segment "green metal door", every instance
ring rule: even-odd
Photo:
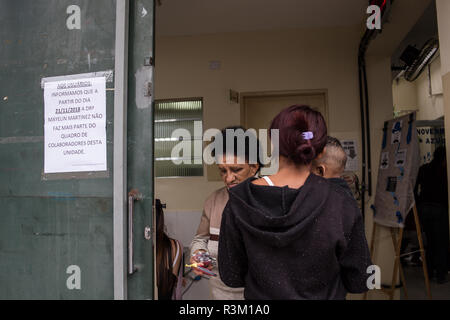
[[[153,299],[153,293],[153,182],[153,108],[152,104],[154,0],[1,0],[0,5],[0,299]],[[99,83],[92,91],[83,91],[84,84]],[[48,113],[53,102],[58,117],[49,118]],[[81,97],[95,90],[99,100]],[[99,163],[82,162],[87,153]],[[129,190],[137,190],[138,198],[129,200]],[[51,151],[61,155],[61,161],[47,154]],[[58,142],[49,142],[52,133]],[[59,94],[68,96],[51,99]],[[52,121],[62,121],[57,127]],[[51,167],[63,168],[56,172]],[[81,116],[71,117],[78,112]]]

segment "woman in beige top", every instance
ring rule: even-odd
[[[237,151],[237,139],[235,135],[234,140],[234,154],[226,154],[226,130],[240,130],[247,131],[241,127],[230,127],[222,130],[222,134],[224,150],[223,163],[218,165],[219,172],[224,183],[225,187],[215,191],[209,196],[205,202],[202,217],[196,234],[191,244],[191,254],[192,256],[201,251],[208,252],[212,258],[217,259],[219,234],[223,210],[229,199],[228,190],[251,177],[255,176],[260,170],[260,165],[259,156],[257,156],[257,163],[253,164],[249,163],[249,154],[251,139],[245,137],[245,153],[240,153]],[[232,288],[227,286],[221,281],[217,264],[210,269],[218,276],[209,278],[209,283],[212,299],[217,300],[243,300],[243,292],[244,288]],[[198,275],[202,275],[204,273],[194,268],[193,272]],[[257,147],[259,151],[259,144],[255,136]],[[195,263],[194,258],[191,258],[191,263]],[[245,154],[245,158],[239,155]]]

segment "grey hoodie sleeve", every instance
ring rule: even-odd
[[[241,234],[237,225],[233,214],[228,205],[227,205],[224,210],[221,223],[219,243],[218,256],[219,271],[221,279],[227,286],[234,288],[245,287],[245,275],[246,277],[248,267],[247,262],[247,256]]]
[[[208,251],[208,243],[210,236],[209,232],[210,226],[210,218],[207,214],[205,210],[203,210],[203,211],[200,223],[197,231],[196,234],[191,243],[191,255],[198,250],[201,250]]]
[[[341,278],[348,292],[353,293],[362,293],[368,291],[367,280],[370,275],[367,272],[367,268],[372,264],[369,249],[367,243],[362,215],[356,207],[350,208],[355,210],[355,216],[354,223],[349,226],[350,232],[344,232],[345,241],[344,239],[338,258],[341,268]]]

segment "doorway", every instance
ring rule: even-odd
[[[300,90],[298,91],[262,92],[263,93],[242,93],[241,113],[242,125],[247,128],[252,128],[256,130],[263,129],[269,129],[271,120],[280,112],[288,106],[297,105],[307,105],[320,112],[324,117],[328,125],[327,90],[320,90],[308,91]]]

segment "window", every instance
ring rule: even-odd
[[[202,124],[203,102],[203,98],[190,98],[186,99],[155,100],[155,177],[174,177],[203,176],[203,165],[202,154],[194,154],[194,142],[200,140],[200,146],[202,143],[202,138],[203,128]],[[190,142],[191,151],[191,155],[181,153],[176,157],[172,157],[172,151],[181,141]],[[183,140],[183,138],[172,138],[172,133],[178,129],[183,129],[188,131],[190,136],[189,140]],[[182,164],[174,164],[175,160],[183,160]]]

